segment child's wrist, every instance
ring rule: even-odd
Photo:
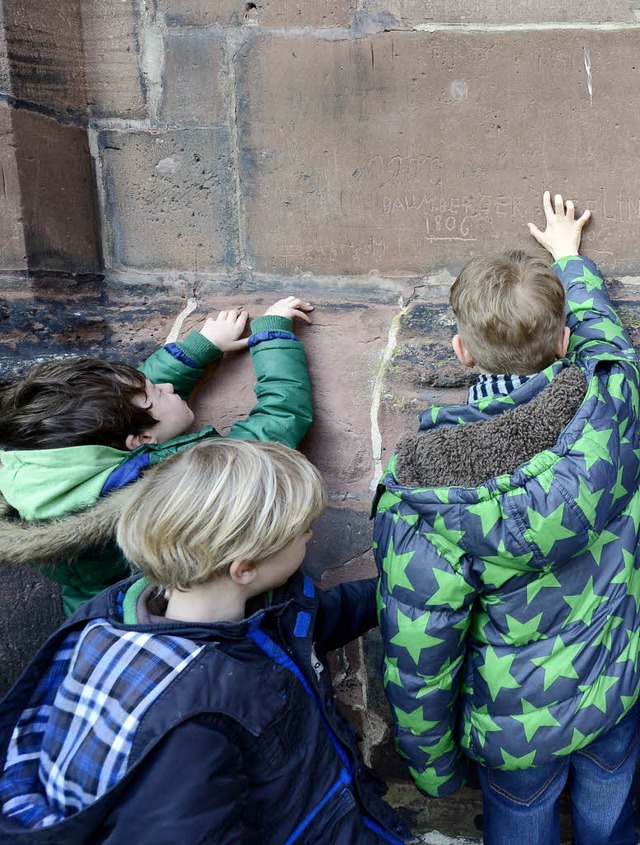
[[[278,315],[263,315],[252,320],[250,326],[251,333],[254,334],[265,331],[278,331],[293,332],[293,321],[289,318]]]
[[[197,330],[192,330],[182,341],[178,341],[176,345],[192,358],[198,366],[204,366],[211,361],[219,357],[223,354],[221,349],[214,343]]]

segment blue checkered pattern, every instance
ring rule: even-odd
[[[198,655],[203,647],[187,639],[114,629],[106,620],[95,620],[79,635],[75,633],[68,636],[46,674],[41,679],[28,708],[24,710],[13,732],[0,785],[0,800],[4,814],[33,829],[49,826],[92,803],[122,778],[126,772],[131,748],[139,723],[153,702]]]

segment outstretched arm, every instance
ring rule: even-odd
[[[552,206],[550,194],[547,190],[542,199],[547,226],[543,233],[533,224],[529,222],[529,229],[533,237],[550,252],[555,260],[553,267],[565,287],[567,300],[567,324],[570,330],[569,355],[587,370],[604,357],[635,359],[635,353],[630,340],[611,301],[602,276],[594,262],[578,255],[583,227],[591,217],[588,209],[576,220],[574,205],[571,201],[564,202],[561,195],[556,194]]]
[[[340,584],[327,590],[318,592],[319,604],[314,635],[318,653],[323,654],[340,647],[359,637],[378,624],[376,609],[376,577]]]
[[[308,313],[314,309],[312,305],[292,295],[276,302],[264,315],[251,322],[252,335],[248,340],[256,376],[255,393],[258,401],[246,418],[235,423],[227,433],[230,438],[279,442],[295,448],[306,433],[312,420],[312,395],[304,347],[292,331],[294,318],[311,323]]]
[[[200,330],[191,331],[183,341],[167,344],[150,356],[140,369],[149,380],[156,384],[168,382],[172,384],[176,392],[186,399],[204,372],[205,365],[219,358],[225,352],[238,350],[247,347],[249,339],[241,337],[244,332],[249,314],[245,310],[232,309],[227,311],[221,311],[215,318],[211,313]]]

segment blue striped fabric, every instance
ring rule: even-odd
[[[528,375],[506,374],[481,374],[475,383],[469,389],[467,402],[472,403],[484,398],[501,395],[507,395],[527,382],[534,374]]]

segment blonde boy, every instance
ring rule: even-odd
[[[45,646],[9,696],[0,740],[5,762],[0,784],[0,843],[39,842],[40,833],[65,844],[195,845],[206,842],[222,845],[279,845],[283,843],[342,842],[364,845],[402,842],[402,828],[365,768],[352,731],[336,709],[324,654],[375,626],[375,578],[317,593],[311,580],[299,571],[313,523],[326,506],[325,487],[317,471],[301,454],[278,444],[219,439],[200,443],[157,466],[130,490],[115,495],[125,500],[117,528],[118,541],[128,558],[142,573],[93,599]]]

